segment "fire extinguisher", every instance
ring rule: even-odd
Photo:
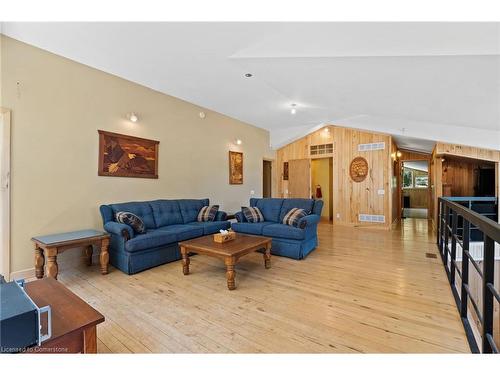
[[[316,194],[315,194],[317,199],[321,199],[322,197],[322,192],[321,187],[318,183],[318,185],[316,185]]]

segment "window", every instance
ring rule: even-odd
[[[403,188],[412,188],[413,186],[413,171],[409,169],[405,168],[404,167],[403,174]]]

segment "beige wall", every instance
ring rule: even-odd
[[[226,211],[233,211],[249,201],[251,189],[255,191],[255,196],[262,196],[262,159],[275,157],[269,146],[269,135],[266,131],[111,75],[2,36],[2,106],[12,110],[12,181],[11,272],[33,267],[33,247],[29,239],[36,235],[90,228],[102,228],[98,207],[103,203],[164,198],[199,198],[208,197]],[[159,140],[159,179],[97,177],[98,129]],[[244,185],[228,185],[228,150],[236,150],[244,152]],[[141,116],[138,124],[131,124],[125,119],[127,112],[136,111]],[[206,118],[202,120],[198,115],[201,110],[206,111]],[[236,138],[242,139],[242,146],[233,145]]]

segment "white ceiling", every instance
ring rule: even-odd
[[[431,151],[435,140],[500,149],[500,23],[17,23],[2,23],[4,34],[71,59],[269,130],[273,147],[279,147],[327,123],[394,134],[400,146],[416,150]],[[297,103],[297,115],[290,115],[290,103]],[[254,74],[250,79],[243,76],[248,72]]]

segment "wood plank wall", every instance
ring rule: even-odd
[[[390,156],[395,146],[390,135],[369,132],[329,125],[276,151],[277,153],[277,163],[278,197],[288,197],[288,181],[283,181],[283,163],[290,160],[297,159],[311,158],[309,151],[311,145],[333,143],[333,154],[326,154],[321,157],[333,157],[333,224],[372,226],[389,228],[393,218],[392,213],[392,198],[391,179],[394,173],[392,160]],[[362,182],[356,183],[351,180],[349,173],[349,167],[353,157],[362,156],[368,161],[369,169],[369,176]],[[358,143],[386,142],[384,150],[362,152],[358,152]],[[381,224],[364,223],[359,221],[359,214],[370,214],[385,215],[385,223]],[[378,194],[378,190],[384,190],[384,194]]]

